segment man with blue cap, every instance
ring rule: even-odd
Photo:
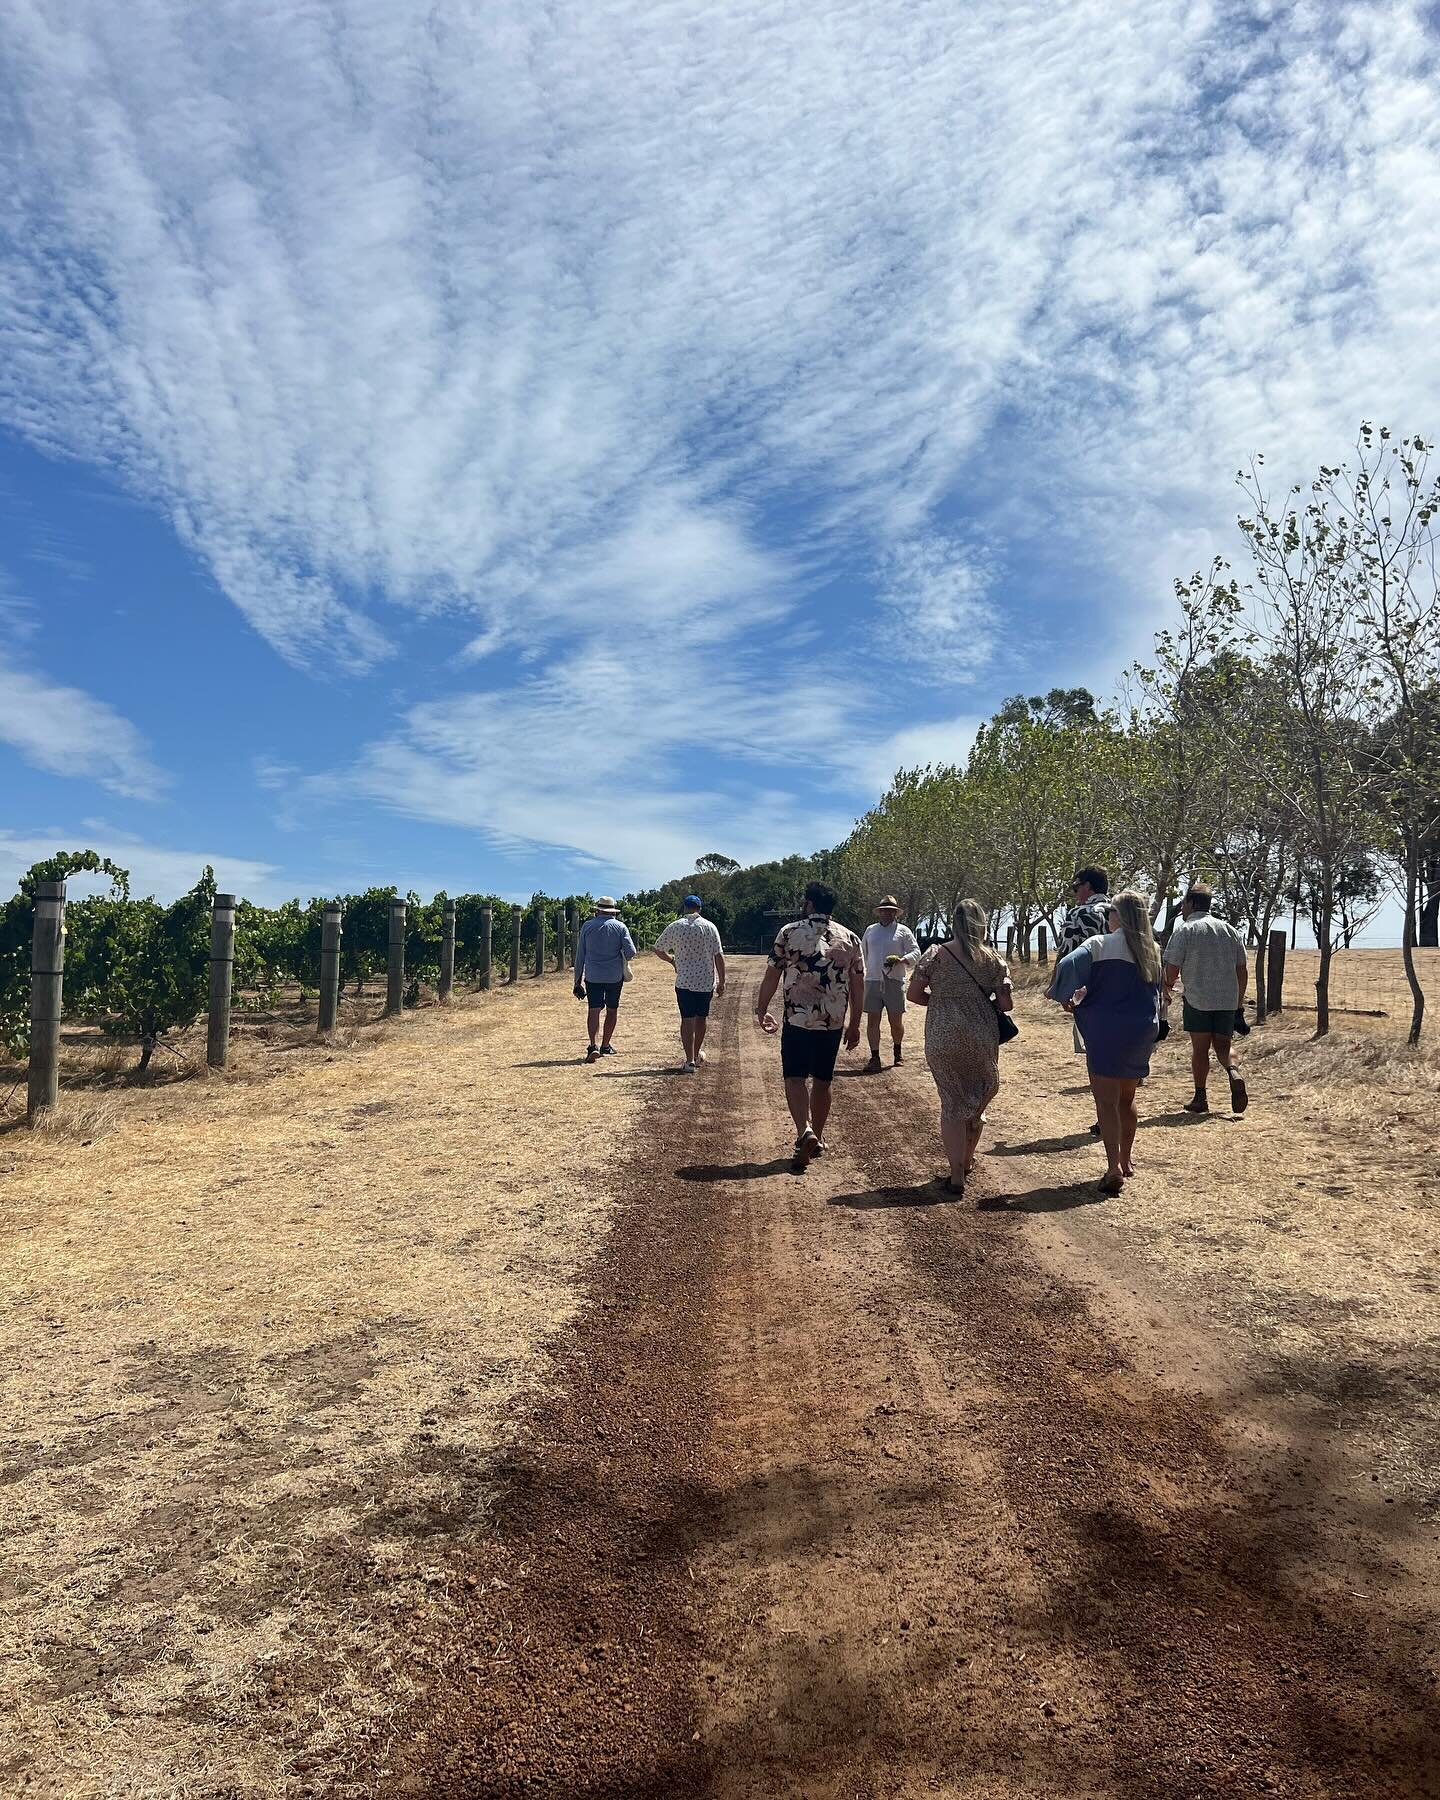
[[[702,899],[698,894],[685,895],[682,916],[666,927],[655,942],[654,953],[675,968],[677,1001],[680,1017],[680,1033],[684,1057],[682,1072],[692,1073],[707,1060],[703,1048],[712,998],[724,995],[725,967],[721,938],[716,927],[702,916]]]

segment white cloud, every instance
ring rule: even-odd
[[[282,887],[273,864],[229,856],[219,852],[177,849],[148,843],[93,819],[72,830],[53,828],[25,831],[0,830],[0,895],[14,892],[20,876],[38,861],[64,851],[91,849],[129,871],[133,896],[151,895],[167,903],[194,886],[207,864],[213,866],[219,888],[262,903],[271,903],[296,890]],[[67,891],[74,896],[109,891],[105,878],[77,874],[69,879]]]
[[[53,774],[93,779],[114,793],[134,799],[154,799],[170,779],[150,762],[143,739],[133,725],[109,706],[79,690],[59,684],[0,659],[0,743],[8,744],[33,766]]]
[[[1096,660],[1134,640],[1169,594],[1161,550],[1228,527],[1233,466],[1252,445],[1304,464],[1335,455],[1362,412],[1431,431],[1440,417],[1440,115],[1434,107],[1435,41],[1412,0],[1318,4],[1114,0],[856,0],[820,9],[796,0],[607,0],[436,7],[427,0],[336,0],[274,10],[214,0],[201,31],[174,0],[12,1],[6,18],[16,136],[1,142],[16,250],[0,272],[0,416],[42,445],[103,462],[164,508],[247,617],[284,653],[329,665],[375,661],[403,639],[402,611],[454,615],[475,661],[520,645],[546,669],[512,691],[415,707],[347,779],[410,809],[596,850],[610,836],[638,859],[645,829],[678,851],[696,809],[706,837],[752,829],[740,788],[696,797],[666,776],[666,752],[699,731],[769,785],[799,736],[759,719],[752,652],[763,641],[825,641],[806,585],[857,572],[922,629],[924,661],[944,682],[973,676],[992,652],[1005,548],[1034,538],[1113,578],[1115,603],[1087,622]],[[879,709],[811,721],[808,740],[824,768],[878,767],[894,725]],[[628,790],[619,820],[575,822],[606,790],[590,760],[619,746]],[[976,512],[995,562],[957,543],[950,520]],[[639,673],[652,637],[669,652],[676,691]],[[1065,673],[1044,641],[1029,647],[1037,683]]]

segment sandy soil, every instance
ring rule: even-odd
[[[720,1013],[712,1067],[657,1094],[618,1225],[569,1342],[571,1373],[509,1465],[517,1499],[475,1554],[483,1589],[465,1651],[453,1647],[409,1767],[417,1792],[776,1795],[1409,1795],[1436,1792],[1434,1557],[1426,1486],[1374,1480],[1367,1446],[1396,1424],[1384,1393],[1317,1394],[1299,1381],[1269,1322],[1309,1308],[1310,1357],[1360,1361],[1372,1352],[1354,1310],[1321,1304],[1351,1282],[1405,1297],[1413,1252],[1436,1235],[1421,1131],[1391,1145],[1386,1206],[1406,1205],[1402,1242],[1337,1246],[1321,1215],[1258,1260],[1254,1171],[1231,1189],[1243,1131],[1260,1166],[1277,1141],[1342,1173],[1369,1154],[1295,1116],[1257,1070],[1251,1114],[1177,1126],[1170,1108],[1188,1095],[1179,1050],[1157,1061],[1141,1175],[1118,1201],[1100,1202],[1067,1028],[1028,1004],[977,1189],[998,1211],[945,1202],[936,1189],[932,1088],[917,1056],[898,1073],[841,1076],[830,1154],[798,1178],[791,1170],[774,1046],[750,1028],[743,990]],[[1392,1341],[1416,1391],[1435,1388],[1434,1314],[1417,1309]],[[1182,1225],[1220,1215],[1203,1272]],[[1283,1175],[1265,1206],[1291,1205]],[[1235,1286],[1223,1319],[1210,1303]]]
[[[1289,1026],[1251,1038],[1252,1109],[1191,1120],[1182,1048],[1156,1058],[1136,1181],[1105,1202],[1067,1026],[1027,995],[973,1197],[942,1199],[934,1102],[916,1031],[903,1069],[841,1073],[828,1156],[795,1175],[774,1047],[748,1023],[758,963],[737,959],[704,1072],[673,1078],[672,1011],[657,964],[630,994],[625,1055],[590,1069],[573,1062],[574,1006],[562,977],[412,1019],[375,1048],[268,1082],[189,1085],[130,1097],[118,1136],[88,1149],[0,1135],[7,1278],[5,1460],[7,1791],[114,1795],[499,1794],[1409,1795],[1439,1793],[1434,1594],[1440,1344],[1432,1061],[1313,1049]]]
[[[242,1075],[106,1093],[118,1130],[88,1145],[11,1130],[0,1136],[1,1354],[7,1372],[0,1418],[0,1790],[60,1795],[275,1796],[318,1784],[328,1793],[383,1768],[391,1717],[420,1677],[405,1647],[417,1613],[449,1617],[459,1603],[451,1560],[499,1500],[489,1466],[508,1406],[536,1381],[541,1350],[578,1302],[580,1277],[610,1218],[602,1165],[641,1107],[641,1083],[593,1080],[556,1103],[546,1078],[583,1048],[583,1015],[566,977],[553,976],[363,1032],[348,1053],[278,1047],[268,1066],[242,1056]],[[659,1043],[662,1013],[632,1008],[621,1039],[633,1055]]]

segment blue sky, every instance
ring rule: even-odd
[[[1362,415],[1440,431],[1440,134],[1435,7],[1409,4],[849,0],[826,9],[780,0],[564,3],[178,0],[11,0],[0,35],[0,519],[0,886],[46,849],[91,843],[132,866],[140,887],[174,893],[209,859],[223,880],[261,899],[395,882],[422,890],[624,889],[680,872],[708,849],[750,860],[836,842],[901,763],[955,755],[1005,694],[1083,680],[1103,692],[1163,616],[1173,577],[1235,549],[1233,471],[1254,448],[1298,475],[1343,454]]]

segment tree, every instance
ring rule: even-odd
[[[1253,509],[1238,522],[1250,545],[1259,630],[1289,704],[1294,743],[1282,771],[1307,841],[1306,860],[1315,889],[1314,925],[1319,951],[1317,982],[1317,1036],[1329,1033],[1329,987],[1340,876],[1374,831],[1372,757],[1367,747],[1370,680],[1357,636],[1355,529],[1332,484],[1339,471],[1323,469],[1304,499],[1298,483],[1281,500],[1271,501],[1258,454],[1237,478]]]
[[[729,874],[738,871],[741,866],[737,861],[719,853],[709,853],[698,858],[695,866],[698,873]]]

